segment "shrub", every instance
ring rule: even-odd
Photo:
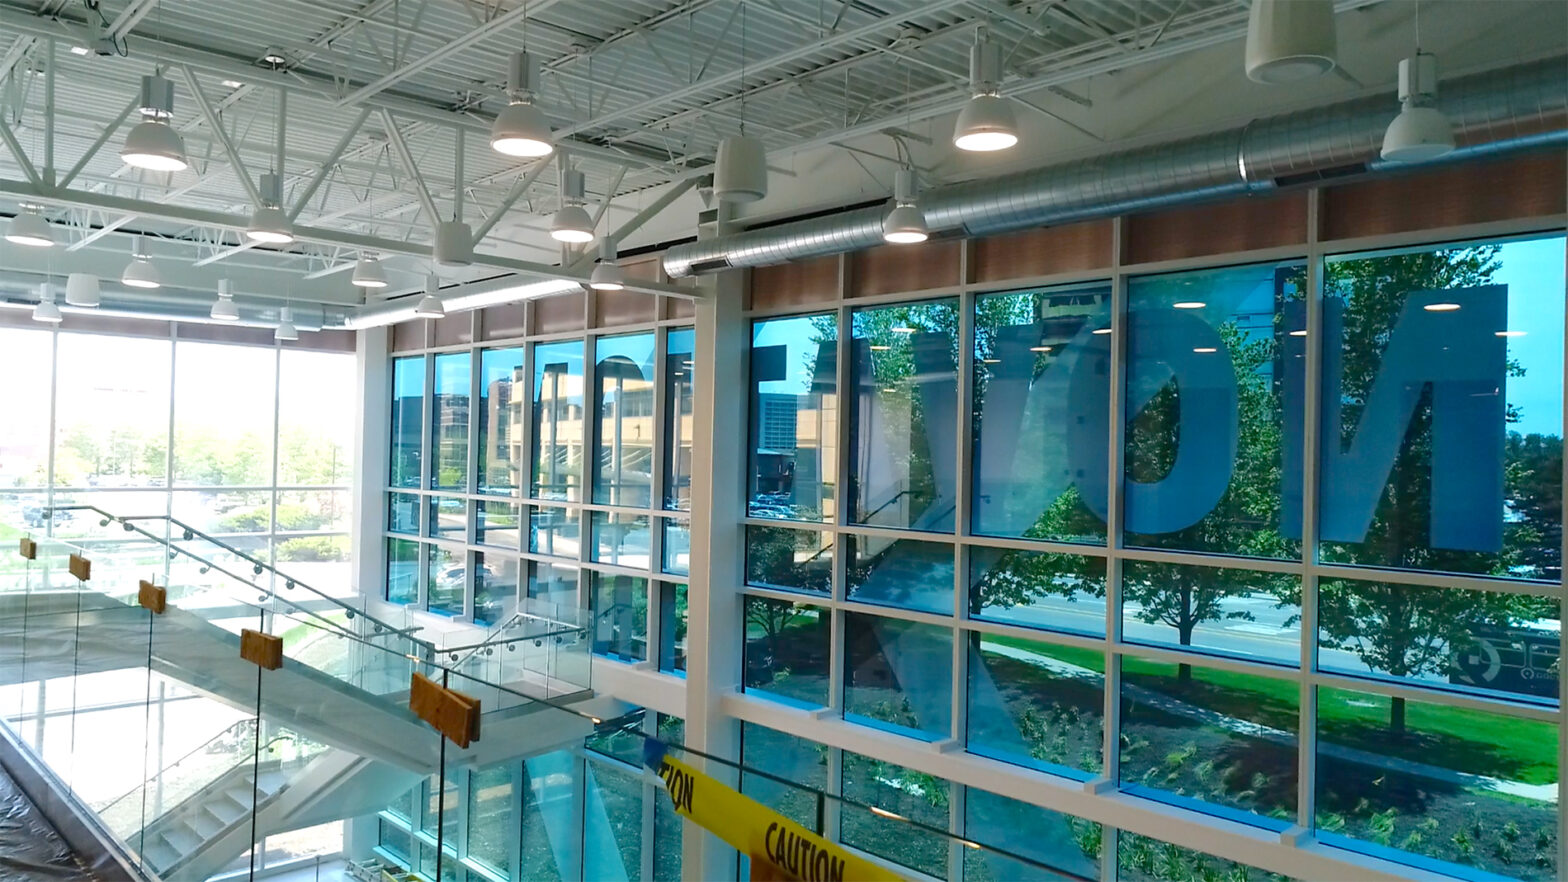
[[[277,550],[278,561],[309,562],[334,562],[348,560],[347,540],[343,536],[319,536],[289,539],[279,544]]]

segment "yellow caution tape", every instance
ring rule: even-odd
[[[904,878],[877,864],[857,856],[682,761],[651,751],[647,763],[657,769],[677,813],[715,834],[720,839],[756,860],[765,860],[790,878],[802,882],[904,882]]]

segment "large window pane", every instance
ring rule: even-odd
[[[970,787],[966,792],[964,806],[965,837],[989,848],[964,849],[964,877],[967,882],[1065,882],[1072,879],[1097,879],[1104,832],[1099,824]],[[1037,866],[1013,859],[990,848],[1025,858],[1071,875],[1057,875]]]
[[[648,659],[648,579],[600,573],[593,573],[593,613],[594,619],[593,652],[625,661],[643,661]]]
[[[469,783],[467,856],[504,876],[510,876],[512,866],[510,841],[515,822],[513,810],[515,763],[510,763],[471,773]]]
[[[666,358],[664,377],[666,387],[665,462],[662,505],[665,509],[689,511],[691,502],[691,480],[693,429],[693,409],[696,393],[692,360],[695,347],[695,332],[690,329],[669,330],[666,340]]]
[[[828,789],[828,748],[812,741],[752,723],[742,723],[742,765],[766,774],[741,772],[741,791],[746,795],[777,811],[808,829],[821,834],[819,793]]]
[[[906,305],[857,310],[853,314],[853,355],[851,387],[855,396],[850,410],[852,523],[941,532],[953,531],[956,500],[957,300],[946,299]]]
[[[1119,741],[1121,782],[1124,786],[1161,792],[1163,798],[1189,802],[1189,806],[1283,829],[1295,823],[1300,685],[1295,681],[1215,669],[1157,663],[1126,657],[1122,667],[1122,717]]]
[[[428,509],[428,524],[431,536],[449,538],[455,541],[464,541],[467,535],[468,517],[468,502],[463,498],[426,496]]]
[[[1318,594],[1318,665],[1324,670],[1402,680],[1438,688],[1487,691],[1515,698],[1530,697],[1552,703],[1557,702],[1561,620],[1557,600],[1523,595],[1351,580],[1322,580]]]
[[[354,466],[355,432],[355,408],[344,406],[338,395],[357,388],[356,357],[351,353],[329,353],[283,348],[279,354],[278,407],[278,481],[281,486],[346,486],[351,482]],[[180,372],[185,370],[182,345]]]
[[[519,562],[516,557],[500,554],[471,553],[474,560],[474,586],[475,594],[473,618],[476,623],[488,626],[500,623],[516,612],[519,582]]]
[[[1235,655],[1295,666],[1300,662],[1300,579],[1296,576],[1227,568],[1129,561],[1123,565],[1123,633],[1128,641],[1196,648],[1219,654]]]
[[[593,542],[591,557],[592,561],[639,569],[648,569],[650,565],[650,532],[649,517],[645,515],[632,515],[614,512],[593,511],[591,515]]]
[[[596,342],[596,388],[595,408],[599,421],[594,471],[594,503],[644,508],[651,505],[653,452],[657,432],[653,422],[654,400],[654,334],[646,333],[598,338]]]
[[[970,615],[976,618],[1051,630],[1100,635],[1105,633],[1105,586],[1106,564],[1105,559],[1071,554],[1024,551],[971,546],[969,553]]]
[[[471,356],[468,352],[438,354],[434,360],[434,381],[432,401],[431,448],[434,460],[434,471],[431,477],[431,488],[464,491],[468,485],[469,414],[470,406]]]
[[[1480,711],[1354,691],[1320,688],[1318,694],[1316,822],[1320,837],[1335,844],[1363,843],[1363,847],[1396,849],[1505,876],[1546,881],[1557,876],[1559,735],[1555,725]]]
[[[452,616],[463,616],[465,596],[468,583],[468,572],[464,560],[464,553],[441,546],[431,545],[427,547],[428,557],[427,607],[430,611]]]
[[[175,484],[211,486],[261,486],[272,484],[274,416],[270,411],[275,395],[278,350],[269,348],[181,342],[176,347],[177,370],[174,385]],[[236,378],[243,378],[244,394],[235,394]]]
[[[578,559],[580,551],[582,511],[577,509],[537,506],[530,509],[529,551],[534,553]]]
[[[556,500],[580,501],[582,497],[584,434],[583,343],[578,341],[534,345],[532,467],[531,496]]]
[[[843,755],[842,790],[845,798],[942,830],[947,830],[951,787],[948,781],[932,775],[844,750]],[[948,838],[857,806],[844,805],[841,815],[841,842],[941,879],[948,878]]]
[[[686,669],[688,612],[688,586],[684,583],[658,583],[660,587],[660,627],[661,643],[659,659],[659,670],[671,673],[684,673]]]
[[[398,539],[387,539],[387,560],[386,599],[391,603],[408,604],[417,602],[419,593],[419,543],[410,540]]]
[[[393,359],[391,445],[390,483],[393,487],[413,488],[422,486],[420,478],[424,416],[423,401],[425,382],[425,358],[417,357]]]
[[[948,615],[953,614],[954,550],[951,544],[913,540],[890,540],[877,537],[846,535],[844,541],[848,557],[847,584],[849,599],[861,602],[900,607]]]
[[[691,534],[689,522],[663,519],[662,551],[662,572],[674,575],[687,576],[690,572],[690,550]]]
[[[1118,835],[1118,879],[1122,882],[1171,882],[1175,880],[1224,880],[1228,882],[1288,882],[1287,877],[1205,853],[1124,831]]]
[[[517,492],[521,485],[522,453],[521,447],[524,422],[524,393],[527,385],[524,370],[524,350],[520,348],[482,350],[480,354],[479,406],[477,411],[479,451],[477,490],[481,493],[509,494]]]
[[[161,340],[77,334],[59,334],[56,378],[55,486],[133,487],[166,486],[168,475],[171,343]],[[110,511],[117,514],[146,512]],[[233,398],[227,390],[219,394]]]
[[[481,502],[476,505],[475,524],[475,543],[485,545],[489,545],[516,550],[519,542],[519,510],[517,504],[506,502]]]
[[[853,721],[928,740],[946,739],[951,736],[952,631],[948,628],[856,613],[845,613],[845,717]]]
[[[417,536],[420,530],[419,515],[420,497],[412,494],[392,493],[388,495],[388,531]]]
[[[801,591],[828,595],[832,587],[833,549],[831,534],[777,527],[747,526],[746,581],[748,585],[784,590]]]
[[[970,752],[1058,773],[1066,769],[1089,774],[1103,769],[1104,653],[1008,637],[968,632],[969,672],[967,688],[967,747]]]
[[[1139,277],[1129,281],[1128,302],[1124,508],[1126,542],[1131,545],[1269,557],[1299,557],[1300,481],[1282,481],[1287,445],[1299,458],[1301,401],[1284,392],[1282,356],[1295,354],[1283,345],[1304,324],[1305,265],[1294,262],[1243,266]]]
[[[1096,284],[979,296],[975,299],[973,373],[973,489],[972,528],[976,534],[1104,543],[1108,429],[1109,286]]]
[[[8,390],[7,418],[0,422],[0,486],[8,488],[44,488],[48,483],[51,374],[53,367],[53,336],[45,331],[7,329],[0,329],[0,375],[16,379],[31,378],[28,382],[13,382]],[[76,472],[69,475],[59,471],[61,463],[57,463],[57,484],[64,486],[84,486],[86,475],[79,472],[84,463],[79,461],[71,465]]]
[[[755,321],[752,332],[748,513],[751,517],[832,522],[836,516],[837,432],[837,328],[834,314],[824,314]]]
[[[1324,271],[1322,429],[1319,518],[1320,555],[1327,560],[1415,569],[1481,573],[1514,578],[1560,579],[1564,290],[1564,238],[1552,238],[1419,249],[1328,259]]]
[[[828,705],[830,688],[831,616],[828,610],[809,604],[749,596],[745,599],[744,690],[813,707]]]
[[[579,568],[572,566],[543,562],[529,562],[527,596],[531,600],[537,600],[571,609],[579,609],[578,596]]]
[[[586,765],[589,788],[596,791],[603,813],[588,813],[583,872],[586,879],[639,879],[641,875],[641,860],[644,788],[638,775],[602,763],[590,762]],[[601,823],[606,824],[608,829],[594,830]]]

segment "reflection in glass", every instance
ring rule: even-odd
[[[49,484],[48,467],[50,439],[50,386],[48,382],[14,383],[8,392],[8,418],[0,423],[0,486],[11,488],[43,488]],[[0,329],[0,372],[9,377],[37,376],[48,377],[53,369],[53,336],[49,331],[18,329]],[[62,486],[85,486],[85,475],[74,471],[86,463],[77,462],[69,474],[57,471],[56,484]]]
[[[62,333],[58,337],[55,385],[54,481],[56,486],[93,487],[167,486],[172,346],[168,340]],[[216,393],[233,399],[232,391],[220,388]],[[35,373],[44,365],[33,365],[24,375]],[[134,366],[134,370],[114,370],[111,366]],[[218,374],[213,384],[229,374]]]
[[[536,600],[575,610],[578,606],[578,595],[579,569],[575,566],[553,563],[530,561],[528,567],[527,597],[531,600]]]
[[[601,573],[593,573],[593,613],[594,619],[593,652],[626,661],[642,661],[647,659],[648,579]]]
[[[876,807],[879,811],[910,819],[940,829],[947,829],[951,789],[949,781],[929,774],[848,751],[843,751],[842,794],[848,800]],[[914,827],[899,820],[846,803],[841,810],[841,842],[941,879],[948,878],[948,838],[939,834]]]
[[[972,530],[982,535],[1103,543],[1108,405],[1107,379],[1111,337],[1095,332],[1110,327],[1110,286],[1093,284],[984,295],[975,299],[973,372],[974,432]]]
[[[686,576],[690,571],[690,546],[691,536],[689,523],[670,519],[663,519],[662,554],[662,571],[669,574]]]
[[[598,338],[595,345],[597,385],[595,403],[599,424],[594,470],[594,503],[644,508],[651,504],[653,448],[657,434],[653,423],[654,401],[654,334],[643,333]]]
[[[815,832],[821,833],[818,792],[825,792],[828,786],[827,748],[809,740],[752,723],[742,723],[742,766],[768,774],[741,773],[740,792]]]
[[[460,498],[427,496],[428,522],[430,529],[430,535],[437,537],[445,537],[460,541],[466,538],[468,502]]]
[[[969,673],[967,688],[967,749],[973,753],[1061,774],[1066,769],[1095,774],[1103,768],[1104,654],[1097,651],[968,632]]]
[[[1050,630],[1103,636],[1105,629],[1105,584],[1106,564],[1105,559],[1076,555],[971,546],[969,554],[970,615],[975,618]]]
[[[1318,595],[1318,664],[1321,669],[1407,681],[1433,687],[1494,692],[1506,697],[1557,702],[1561,622],[1558,603],[1548,598],[1516,594],[1349,580],[1322,580]]]
[[[643,807],[644,787],[638,775],[604,763],[590,762],[584,766],[602,805],[603,814],[595,813],[595,822],[602,818],[607,828],[584,837],[583,874],[585,879],[640,879],[643,834]]]
[[[964,877],[967,882],[1062,882],[1065,878],[1098,879],[1103,832],[1099,824],[970,787],[965,793],[964,812],[965,837],[989,848],[964,850]],[[991,848],[1018,855],[1072,875],[1065,877],[989,850]]]
[[[476,507],[475,540],[476,544],[489,545],[511,549],[517,549],[519,540],[519,520],[518,505],[507,502],[479,502]]]
[[[951,736],[952,631],[948,628],[850,612],[845,614],[845,719],[926,740],[946,739]]]
[[[831,592],[833,557],[831,534],[777,527],[747,526],[746,583],[758,587],[826,594]]]
[[[391,441],[392,445],[390,483],[394,487],[406,488],[422,486],[420,480],[423,428],[423,400],[425,381],[425,358],[420,356],[393,359]]]
[[[277,351],[269,348],[188,342],[181,341],[175,350],[179,368],[174,377],[174,475],[176,485],[219,486],[256,486],[272,484],[274,415],[261,401],[270,404],[275,398]],[[245,394],[236,394],[235,378],[244,377]]]
[[[591,561],[611,564],[638,569],[648,569],[650,565],[649,546],[651,537],[648,516],[611,512],[593,511],[591,515],[593,543],[591,547]]]
[[[430,485],[434,489],[467,490],[468,436],[470,402],[471,358],[467,352],[437,354],[434,359],[434,379],[432,403],[431,447],[435,466]]]
[[[1295,822],[1300,687],[1297,682],[1187,665],[1169,665],[1124,656],[1122,667],[1120,771],[1122,785],[1141,791],[1146,788],[1162,793],[1160,798],[1195,801],[1191,807],[1281,829]]]
[[[660,648],[659,663],[661,672],[682,673],[686,670],[688,586],[684,583],[658,583],[660,587]]]
[[[1399,849],[1483,872],[1544,882],[1557,876],[1559,732],[1552,723],[1355,691],[1318,688],[1316,823],[1319,838],[1338,846],[1359,843],[1364,850]]]
[[[855,310],[852,316],[853,340],[851,383],[855,398],[850,409],[852,523],[940,532],[953,531],[956,500],[957,299],[945,299],[905,305]]]
[[[804,603],[749,596],[744,598],[745,611],[744,658],[744,690],[812,707],[824,706],[828,703],[830,687],[831,615],[826,609]]]
[[[663,375],[665,386],[666,414],[664,431],[665,459],[662,508],[689,512],[691,503],[691,478],[693,431],[693,407],[695,399],[695,377],[693,369],[693,357],[695,346],[695,332],[691,329],[671,329],[666,334],[666,359]]]
[[[1129,281],[1124,502],[1127,544],[1264,557],[1299,557],[1300,478],[1287,493],[1281,480],[1285,445],[1299,448],[1302,403],[1284,392],[1282,359],[1302,338],[1288,333],[1303,328],[1306,266],[1297,262],[1249,265],[1138,277]]]
[[[387,559],[386,598],[389,602],[399,604],[409,604],[417,602],[419,594],[419,543],[410,540],[400,539],[387,539]]]
[[[846,535],[844,541],[847,556],[847,585],[849,598],[860,602],[913,609],[948,615],[953,614],[954,550],[951,544],[913,540],[890,540],[877,537]]]
[[[534,344],[532,473],[531,495],[542,499],[580,501],[582,497],[584,434],[583,344],[580,340],[563,342]]]
[[[837,435],[836,350],[838,335],[835,315],[823,314],[756,321],[752,328],[748,513],[750,517],[832,522],[836,514]]]
[[[1172,879],[1222,879],[1228,882],[1291,882],[1287,877],[1209,854],[1125,831],[1118,834],[1118,879],[1124,882],[1168,882]]]
[[[523,348],[485,349],[480,354],[479,408],[477,413],[479,453],[478,493],[514,494],[520,488],[523,453],[521,449],[525,416],[524,404],[525,382]]]
[[[1248,657],[1293,666],[1300,665],[1300,579],[1296,576],[1217,567],[1125,561],[1123,579],[1123,630],[1127,641],[1195,648],[1214,653]]]
[[[460,616],[464,614],[465,593],[468,581],[467,568],[464,564],[464,553],[440,546],[429,545],[428,552],[427,610],[451,616]]]
[[[1565,248],[1561,236],[1348,256],[1327,259],[1324,269],[1324,330],[1319,522],[1320,553],[1325,560],[1424,570],[1477,573],[1509,578],[1558,580],[1561,576],[1562,406]],[[1294,375],[1289,389],[1301,388]]]
[[[498,624],[517,611],[517,598],[519,578],[519,561],[513,556],[495,554],[473,553],[475,593],[473,618],[476,623],[488,626]]]
[[[577,559],[580,553],[581,511],[576,509],[537,506],[530,509],[530,528],[529,551],[535,553]]]

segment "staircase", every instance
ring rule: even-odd
[[[624,714],[627,704],[594,695],[587,683],[587,630],[572,623],[519,611],[474,646],[437,647],[406,625],[307,586],[223,543],[168,518],[115,518],[92,508],[129,536],[74,546],[40,540],[38,559],[26,562],[20,586],[0,571],[0,716],[19,736],[37,730],[31,746],[79,801],[93,809],[150,878],[199,882],[220,871],[262,836],[377,812],[430,774],[542,754],[581,742],[599,721]],[[464,750],[443,740],[408,708],[408,688],[415,671],[481,701],[481,738]],[[96,778],[89,771],[97,761],[79,736],[103,725],[124,726],[130,757]],[[280,637],[285,657],[277,670],[263,670],[238,655],[242,628]],[[197,720],[241,718],[169,763],[162,761],[190,736],[163,715]],[[72,737],[64,754],[50,733],[63,724],[41,695],[70,684]],[[157,616],[137,604],[137,588],[148,578],[168,587],[168,608]],[[95,792],[105,775],[133,775],[138,762],[145,774],[130,791],[110,800]],[[147,695],[177,695],[139,708],[140,694],[125,699],[121,681],[140,682],[144,673]],[[93,560],[90,580],[69,576],[69,554]],[[40,692],[29,713],[28,693]]]

